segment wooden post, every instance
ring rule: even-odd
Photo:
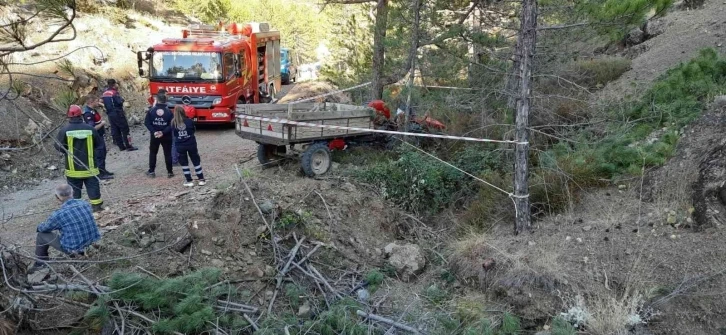
[[[374,50],[372,62],[373,71],[371,100],[377,100],[382,99],[383,93],[383,75],[385,60],[385,39],[387,26],[388,0],[378,0],[376,7],[374,38],[373,46]]]
[[[536,0],[522,0],[521,24],[515,58],[519,61],[514,63],[519,66],[518,75],[519,79],[515,131],[516,141],[523,144],[516,144],[515,155],[514,198],[516,212],[515,227],[515,235],[531,229],[531,223],[528,180],[529,130],[529,120],[533,58],[535,54],[537,18]]]

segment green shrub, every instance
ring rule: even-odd
[[[559,317],[558,317],[553,320],[551,330],[551,335],[573,335],[578,334],[576,330],[570,323]]]
[[[433,284],[424,289],[422,296],[426,298],[428,301],[434,305],[440,305],[446,301],[450,299],[450,293],[445,289],[440,288],[437,284]]]
[[[517,335],[521,331],[520,320],[515,316],[509,313],[505,313],[502,318],[502,323],[498,334],[503,335]]]
[[[416,151],[403,151],[398,161],[385,161],[377,163],[359,172],[358,176],[367,182],[380,186],[386,198],[392,200],[408,210],[419,212],[434,213],[450,205],[454,199],[454,195],[466,189],[470,182],[467,176],[460,172]]]
[[[617,109],[612,112],[612,117],[618,120],[610,123],[606,130],[606,135],[600,138],[588,139],[591,144],[559,145],[552,148],[544,156],[552,162],[570,162],[570,166],[578,172],[573,180],[577,182],[607,179],[626,174],[639,174],[642,168],[662,165],[673,155],[679,138],[678,131],[684,126],[699,117],[709,101],[716,95],[726,91],[726,60],[720,58],[713,49],[706,49],[701,51],[697,57],[670,70],[655,82],[652,88],[647,91],[639,102],[628,108]],[[653,136],[653,140],[645,141],[649,136]]]
[[[372,293],[374,293],[383,282],[385,278],[385,275],[381,272],[376,269],[373,270],[366,274],[365,279],[365,280],[368,284],[367,289]]]
[[[630,69],[631,63],[630,59],[611,57],[613,58],[606,58],[576,61],[571,66],[571,74],[567,76],[575,82],[582,86],[592,89],[601,87],[608,83],[617,79],[624,73]]]
[[[246,325],[245,321],[233,316],[215,314],[214,306],[217,299],[233,291],[229,285],[219,285],[209,288],[220,281],[221,273],[219,269],[203,269],[181,277],[166,279],[157,279],[135,273],[116,273],[112,276],[108,285],[112,291],[110,298],[121,301],[131,306],[136,306],[140,311],[156,314],[160,320],[152,326],[155,333],[168,334],[179,332],[189,334],[198,333],[207,329],[219,319],[222,326],[235,326]],[[87,311],[84,322],[92,329],[104,324],[110,315],[106,307],[107,302],[103,299],[99,299],[92,308]]]

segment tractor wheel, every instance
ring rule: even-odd
[[[282,151],[279,147],[273,145],[259,144],[257,151],[257,156],[259,163],[263,165],[263,168],[268,167],[274,162],[279,160],[280,154],[285,152],[286,147],[282,147]]]
[[[320,143],[316,143],[307,148],[302,155],[301,164],[303,172],[309,177],[313,177],[322,175],[328,172],[332,165],[331,153],[326,143]]]

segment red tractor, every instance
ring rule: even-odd
[[[281,86],[280,59],[280,31],[270,29],[268,23],[229,24],[225,25],[221,23],[217,26],[201,25],[193,25],[183,30],[181,38],[168,38],[144,51],[137,52],[139,75],[148,77],[150,84],[150,95],[155,95],[162,88],[166,90],[168,99],[170,105],[180,104],[193,107],[195,121],[201,123],[234,123],[238,104],[274,103],[275,97]],[[148,72],[143,71],[146,65]]]

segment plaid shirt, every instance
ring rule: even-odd
[[[69,199],[59,209],[53,212],[47,220],[38,226],[37,232],[51,232],[55,230],[59,230],[61,235],[60,240],[61,247],[67,252],[72,253],[81,252],[92,243],[100,239],[100,234],[95,222],[90,205],[86,201],[75,199]]]

